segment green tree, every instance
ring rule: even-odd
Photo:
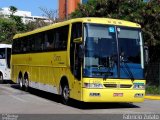
[[[12,41],[13,36],[17,33],[23,32],[27,31],[27,27],[26,26],[22,21],[21,17],[17,16],[14,15],[14,14],[17,10],[17,8],[13,6],[8,7],[10,8],[10,10],[11,14],[10,14],[9,18],[3,18],[3,15],[0,16],[0,43],[11,43]]]
[[[47,17],[48,19],[49,20],[51,21],[49,23],[51,24],[59,22],[58,15],[58,11],[56,10],[49,9],[41,7],[40,6],[40,10],[43,12],[43,16]]]
[[[104,17],[120,19],[127,20],[141,24],[144,37],[144,40],[151,46],[158,44],[160,44],[160,37],[159,33],[160,29],[160,22],[159,24],[160,18],[160,1],[158,0],[151,0],[148,2],[143,2],[143,0],[90,0],[86,3],[88,4],[79,4],[77,10],[71,14],[71,18],[84,17]]]
[[[11,43],[12,41],[12,39],[14,35],[17,31],[16,27],[16,23],[13,21],[9,19],[5,18],[0,18],[0,43]]]
[[[47,23],[42,20],[37,19],[36,21],[31,21],[26,24],[26,27],[27,31],[30,31],[41,27],[49,25],[51,23]]]
[[[19,16],[14,15],[15,11],[16,13],[18,9],[16,7],[12,6],[8,7],[11,9],[9,9],[11,13],[10,18],[11,20],[15,21],[17,27],[17,31],[26,31],[26,26],[22,21],[21,17]]]
[[[12,16],[16,11],[17,13],[17,8],[14,6],[10,6],[9,9],[11,13]]]
[[[143,27],[145,34],[145,38],[150,45],[154,46],[158,44],[160,44],[160,37],[159,33],[160,29],[160,4],[159,0],[151,0],[145,7],[145,11],[143,15],[144,21]]]

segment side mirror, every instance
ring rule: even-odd
[[[149,62],[149,51],[147,46],[144,46],[144,59],[146,66]]]
[[[82,37],[80,37],[73,40],[73,42],[77,44],[81,44],[82,42]]]

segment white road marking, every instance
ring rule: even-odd
[[[10,95],[11,97],[22,102],[27,102],[27,101],[18,97],[19,96]]]
[[[4,89],[2,92],[3,93],[19,101],[23,102],[27,102],[27,101],[21,98],[16,95],[11,95],[18,92],[22,92],[18,90],[15,90],[6,86],[0,86],[0,87]]]

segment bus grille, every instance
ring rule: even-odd
[[[116,88],[118,86],[115,84],[104,84],[105,87],[112,88]]]
[[[107,88],[131,88],[133,86],[130,84],[105,84],[103,85]]]
[[[121,83],[120,88],[131,88],[133,86],[131,85],[126,84],[122,84]]]

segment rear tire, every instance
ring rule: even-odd
[[[70,97],[69,85],[67,84],[65,84],[61,86],[62,88],[62,90],[61,95],[63,104],[65,104],[65,105],[69,103],[69,98],[70,100],[69,95]]]
[[[0,74],[0,83],[3,84],[4,83],[3,76],[4,75]]]
[[[29,81],[27,77],[25,80],[24,78],[24,89],[26,92],[29,91]]]
[[[19,88],[22,90],[24,90],[23,79],[21,78],[18,79],[19,83]]]

